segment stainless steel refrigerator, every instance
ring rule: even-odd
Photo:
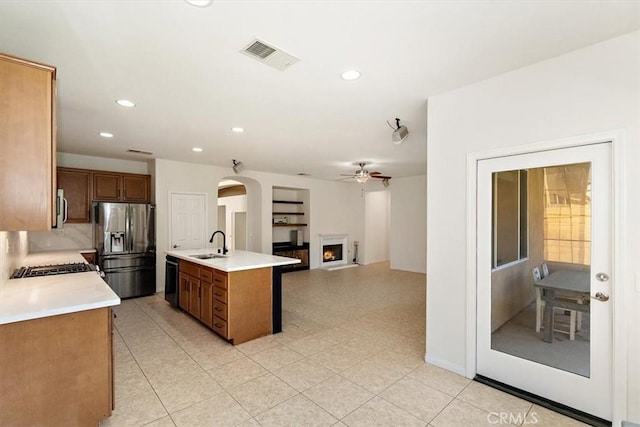
[[[92,220],[94,228],[94,237],[95,247],[98,253],[98,263],[106,275],[105,280],[120,298],[128,298],[153,294],[156,288],[155,220],[155,205],[146,204],[94,202],[92,212]]]

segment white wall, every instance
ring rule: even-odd
[[[149,161],[138,161],[98,157],[68,153],[57,152],[57,165],[63,167],[110,171],[141,174],[151,174],[150,169]]]
[[[390,265],[392,269],[402,270],[422,273],[426,273],[426,175],[403,178],[395,178],[391,181],[390,190]]]
[[[365,239],[360,246],[362,251],[359,262],[365,265],[376,262],[387,261],[389,258],[389,244],[390,192],[387,190],[383,191],[374,191],[365,193],[365,212],[364,216],[365,224]],[[352,257],[348,259],[351,263]]]
[[[10,232],[4,231],[0,231],[0,289],[17,268],[21,267],[24,258],[28,252],[28,240],[26,231],[16,231]]]
[[[168,250],[169,217],[168,198],[168,191],[185,192],[199,192],[207,194],[207,216],[209,235],[217,228],[217,186],[219,181],[230,177],[244,184],[247,188],[247,204],[250,250],[266,253],[272,253],[272,187],[289,187],[309,190],[309,225],[305,233],[306,240],[310,242],[310,260],[311,268],[317,268],[319,263],[319,233],[349,233],[351,241],[356,240],[363,241],[364,235],[363,217],[364,207],[360,192],[359,186],[333,181],[319,180],[303,177],[275,174],[246,170],[240,175],[233,175],[231,168],[220,167],[156,159],[154,168],[155,174],[156,213],[157,275],[157,291],[164,290],[164,251]],[[250,219],[251,212],[259,209],[261,213],[258,218]],[[250,197],[252,191],[261,191],[260,198]],[[260,202],[261,206],[255,206],[251,204]]]
[[[628,419],[640,422],[640,330],[636,327],[640,321],[640,283],[634,287],[634,280],[639,280],[640,240],[640,202],[636,185],[640,180],[640,31],[630,34],[527,67],[430,99],[428,112],[427,185],[427,360],[459,372],[465,373],[466,351],[465,251],[466,243],[466,159],[467,153],[624,128],[627,134],[626,177],[628,185],[626,192],[618,196],[626,200],[627,229],[622,232],[627,237],[627,247],[617,256],[626,261],[626,273],[615,282],[619,292],[626,292],[625,304],[628,321]]]

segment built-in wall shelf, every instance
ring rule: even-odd
[[[309,225],[305,223],[289,223],[287,224],[273,224],[273,227],[303,227]]]
[[[273,212],[273,215],[304,215],[304,212]]]
[[[294,204],[301,205],[304,203],[301,201],[296,201],[278,200],[274,200],[271,202],[275,203],[284,204]]]

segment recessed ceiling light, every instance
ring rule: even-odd
[[[198,147],[194,147],[193,146],[192,151],[197,152],[202,152],[203,150],[202,148]]]
[[[116,100],[116,103],[121,106],[126,107],[133,107],[136,105],[132,101],[124,99],[118,99],[120,100]]]
[[[244,129],[240,127],[235,127],[231,128],[232,131],[236,133],[240,133],[244,132]]]
[[[345,80],[355,80],[359,78],[360,78],[361,74],[359,71],[353,70],[349,70],[347,71],[346,71],[341,74],[341,78]]]
[[[115,136],[111,133],[107,132],[100,132],[99,135],[105,138],[112,138]]]
[[[187,3],[193,6],[198,7],[203,7],[201,8],[207,7],[212,4],[212,0],[185,0]]]

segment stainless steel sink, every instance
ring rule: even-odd
[[[227,257],[224,255],[217,254],[213,253],[209,253],[207,254],[202,254],[190,255],[190,256],[195,258],[204,260],[206,259],[225,258]]]

